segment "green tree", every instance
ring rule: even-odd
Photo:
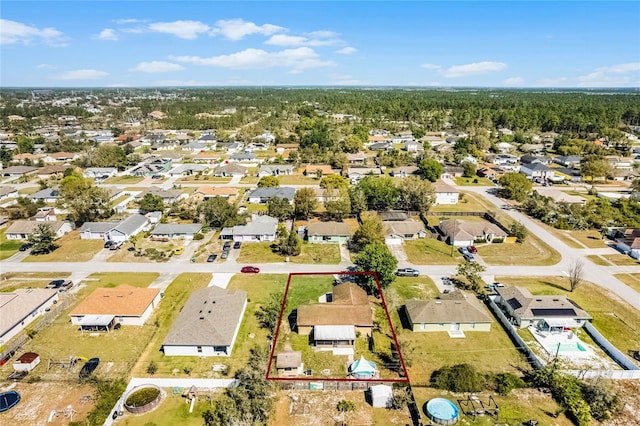
[[[296,216],[307,219],[312,212],[318,207],[318,203],[314,189],[310,187],[306,187],[296,191],[293,202],[294,204],[294,211]]]
[[[364,195],[368,206],[370,209],[379,211],[386,210],[395,206],[398,200],[399,194],[398,188],[396,186],[393,178],[386,176],[366,176],[358,182],[358,187]]]
[[[630,188],[632,192],[636,193],[640,192],[640,178],[637,178],[633,180],[630,186]]]
[[[324,192],[325,201],[324,204],[325,209],[328,215],[337,220],[340,221],[346,216],[351,213],[351,204],[348,189],[344,188],[338,189],[333,189],[327,188]]]
[[[259,188],[266,187],[279,187],[280,185],[278,178],[274,176],[268,175],[269,176],[265,176],[261,177],[257,184],[258,189]]]
[[[261,327],[267,329],[272,337],[275,333],[284,295],[283,291],[277,291],[271,293],[269,296],[269,301],[265,304],[260,306],[258,310],[255,313],[256,317],[260,323]]]
[[[353,246],[356,251],[362,250],[365,246],[376,243],[384,244],[385,238],[382,219],[377,214],[373,213],[362,213],[360,220],[360,226],[355,232],[351,241]]]
[[[267,202],[267,212],[269,216],[276,218],[280,221],[283,221],[291,217],[293,212],[293,208],[290,203],[288,199],[284,198],[276,197],[271,197]]]
[[[288,235],[281,238],[278,243],[278,249],[281,254],[287,256],[298,256],[301,252],[301,244],[300,240],[295,232],[289,232]]]
[[[145,212],[164,211],[164,202],[161,196],[150,193],[147,193],[139,202],[139,209]]]
[[[480,274],[486,270],[484,266],[476,262],[469,262],[464,260],[459,263],[457,270],[457,275],[463,277],[466,281],[466,288],[476,292],[479,291],[482,280]]]
[[[355,411],[356,407],[355,403],[351,401],[345,400],[340,400],[337,404],[336,408],[339,412],[343,413]]]
[[[341,141],[340,145],[343,151],[349,153],[356,153],[360,151],[363,147],[363,143],[361,139],[356,135],[348,135]]]
[[[428,211],[435,201],[435,190],[430,181],[422,179],[416,176],[411,176],[400,180],[398,184],[399,196],[399,206],[404,209],[418,211],[422,213]]]
[[[366,200],[365,196],[361,189],[356,186],[350,187],[348,192],[349,194],[349,198],[351,209],[351,214],[359,214],[363,211],[365,211],[367,207]]]
[[[55,243],[56,236],[50,225],[44,222],[37,225],[35,229],[29,234],[27,240],[32,246],[31,254],[43,254],[50,253],[58,247]]]
[[[90,153],[90,164],[95,167],[116,167],[121,170],[127,166],[127,156],[123,148],[114,144],[100,144],[94,151]]]
[[[340,189],[349,187],[349,181],[345,178],[337,174],[333,174],[322,177],[319,184],[320,188],[326,189],[327,188],[331,188]]]
[[[0,162],[2,163],[3,167],[8,167],[12,160],[13,156],[12,152],[8,149],[6,147],[4,144],[0,144]]]
[[[206,223],[212,228],[230,227],[243,223],[243,218],[237,214],[237,205],[229,203],[227,199],[222,197],[213,197],[205,200],[200,206],[200,214],[202,215],[204,223]]]
[[[464,169],[463,176],[468,178],[477,177],[476,173],[477,169],[475,164],[470,161],[466,161],[462,163],[463,171]]]
[[[517,238],[517,242],[521,243],[525,241],[525,240],[528,235],[528,231],[526,227],[520,222],[513,222],[509,230],[509,235]]]
[[[376,271],[381,287],[385,288],[395,280],[398,261],[385,244],[378,243],[374,243],[366,246],[354,259],[354,263],[358,271]],[[371,294],[376,294],[378,290],[374,277],[370,275],[357,275],[358,282]]]
[[[76,225],[110,217],[113,213],[110,194],[106,189],[94,186],[92,180],[85,178],[78,172],[75,172],[63,178],[60,186],[58,203],[67,209],[68,213],[68,218],[74,221]]]
[[[591,155],[583,158],[580,165],[580,174],[583,179],[593,181],[593,180],[604,179],[613,175],[612,168],[607,159],[601,156]]]
[[[432,182],[437,181],[441,176],[443,172],[443,167],[441,163],[434,159],[426,158],[421,161],[419,165],[419,170],[422,176]]]
[[[431,377],[431,383],[435,388],[448,390],[452,392],[478,392],[482,390],[483,377],[476,369],[473,365],[467,364],[460,364],[456,365],[443,367],[433,373]]]
[[[512,199],[517,201],[521,201],[525,200],[532,190],[532,182],[523,174],[515,172],[507,172],[499,180],[501,187],[499,191],[500,196],[508,199]]]
[[[35,144],[33,139],[27,137],[22,135],[17,136],[16,146],[18,153],[22,154],[27,153],[33,154],[35,148]]]

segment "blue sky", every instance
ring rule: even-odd
[[[308,2],[222,2],[124,1],[44,2],[3,0],[0,15],[0,83],[2,87],[23,86],[51,87],[253,85],[372,85],[528,87],[640,87],[640,2],[455,2]]]

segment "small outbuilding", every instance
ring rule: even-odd
[[[27,352],[22,355],[13,363],[13,367],[15,371],[22,371],[29,372],[33,370],[40,362],[40,358],[39,354],[32,352]]]
[[[276,367],[279,377],[295,377],[302,374],[303,370],[302,355],[300,351],[293,351],[289,349],[284,351],[277,354],[276,359]]]
[[[374,385],[376,386],[371,386],[368,392],[369,394],[367,399],[374,408],[391,408],[392,404],[393,396],[393,391],[391,386],[385,385]]]

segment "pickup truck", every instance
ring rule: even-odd
[[[397,270],[396,275],[399,276],[411,277],[415,277],[419,276],[419,272],[417,269],[409,268],[402,268]]]

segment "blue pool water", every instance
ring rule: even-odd
[[[586,352],[587,350],[578,342],[573,342],[569,343],[560,343],[556,344],[551,347],[551,352],[555,353],[556,352]]]
[[[455,421],[458,417],[458,409],[456,405],[448,399],[442,398],[435,398],[428,401],[426,408],[430,418],[437,423],[444,424],[452,424],[448,422]]]

